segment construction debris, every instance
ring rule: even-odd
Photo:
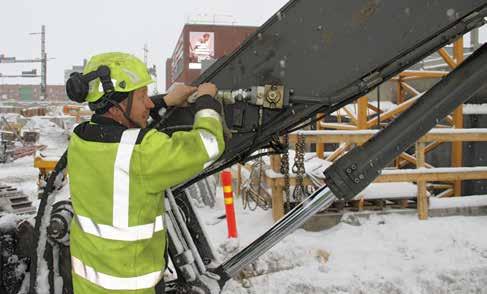
[[[16,188],[11,186],[2,184],[0,182],[0,216],[7,214],[14,214],[18,215],[27,214],[33,214],[36,212],[36,208],[32,204],[32,202],[27,195],[20,191]]]
[[[22,157],[32,155],[38,150],[43,150],[47,146],[41,145],[35,145],[39,140],[41,134],[37,131],[24,131],[22,137],[18,129],[19,128],[14,128],[7,120],[6,118],[2,116],[0,122],[2,127],[8,130],[0,130],[0,163],[5,163],[13,161]]]

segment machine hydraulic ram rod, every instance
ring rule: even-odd
[[[242,268],[255,260],[284,238],[302,225],[312,216],[319,211],[328,207],[334,202],[336,198],[330,190],[325,186],[323,186],[288,213],[279,221],[265,233],[233,257],[224,263],[214,271],[222,278],[219,284],[224,284],[229,278],[236,275]]]
[[[487,46],[484,45],[462,64],[428,92],[408,110],[386,128],[362,146],[356,148],[343,157],[325,171],[327,183],[333,185],[333,189],[323,186],[287,214],[264,234],[233,257],[213,271],[221,277],[220,284],[222,285],[231,277],[236,275],[245,266],[254,261],[281,240],[303,224],[306,220],[319,211],[331,205],[337,198],[337,193],[340,198],[350,199],[361,191],[377,177],[385,166],[409,146],[435,126],[437,122],[471,97],[478,91],[487,79]]]
[[[379,176],[383,168],[436,125],[439,121],[452,112],[460,105],[468,100],[487,83],[487,45],[484,45],[458,67],[426,93],[406,111],[384,129],[373,137],[363,145],[355,148],[337,161],[325,171],[327,185],[339,199],[351,199],[365,188]]]

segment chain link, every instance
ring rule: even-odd
[[[281,156],[281,163],[280,172],[284,177],[284,188],[283,190],[285,194],[285,199],[286,211],[290,211],[290,201],[291,203],[290,194],[290,188],[289,167],[289,138],[287,133],[283,137],[283,143],[284,151],[282,155]]]
[[[293,200],[299,203],[308,195],[307,191],[304,186],[305,167],[304,163],[305,147],[305,138],[303,134],[298,133],[297,138],[297,142],[295,146],[295,160],[293,165],[292,170],[296,175],[296,184],[293,193]]]
[[[267,210],[272,207],[272,198],[266,190],[262,188],[262,180],[264,176],[264,163],[263,158],[259,158],[253,165],[248,180],[244,183],[243,183],[241,192],[243,208],[245,209],[249,208],[252,212],[258,207],[262,208],[263,210]]]

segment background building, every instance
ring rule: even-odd
[[[41,92],[40,85],[16,84],[5,84],[0,86],[0,101],[20,101],[25,102],[36,101],[40,101]],[[48,97],[47,101],[68,101],[64,85],[48,85],[46,88],[47,95]]]
[[[186,24],[183,29],[173,52],[172,57],[166,60],[166,90],[170,88],[172,84],[177,82],[189,84],[199,76],[202,70],[206,69],[216,60],[231,53],[235,49],[258,28],[256,27],[244,26],[222,25]]]

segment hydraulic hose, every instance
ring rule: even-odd
[[[40,238],[43,233],[47,235],[47,231],[41,232],[41,229],[47,227],[47,223],[43,223],[43,219],[47,222],[50,221],[45,218],[45,214],[49,207],[50,196],[55,189],[55,184],[58,177],[64,170],[67,166],[67,149],[57,163],[48,180],[43,192],[37,214],[35,218],[34,237],[34,252],[31,253],[30,272],[30,281],[29,294],[37,294],[37,289],[36,287],[37,283],[39,258],[43,258],[43,256],[38,256],[38,252],[44,252],[43,248],[41,247],[47,244],[42,244],[41,240],[48,240],[45,238]]]

